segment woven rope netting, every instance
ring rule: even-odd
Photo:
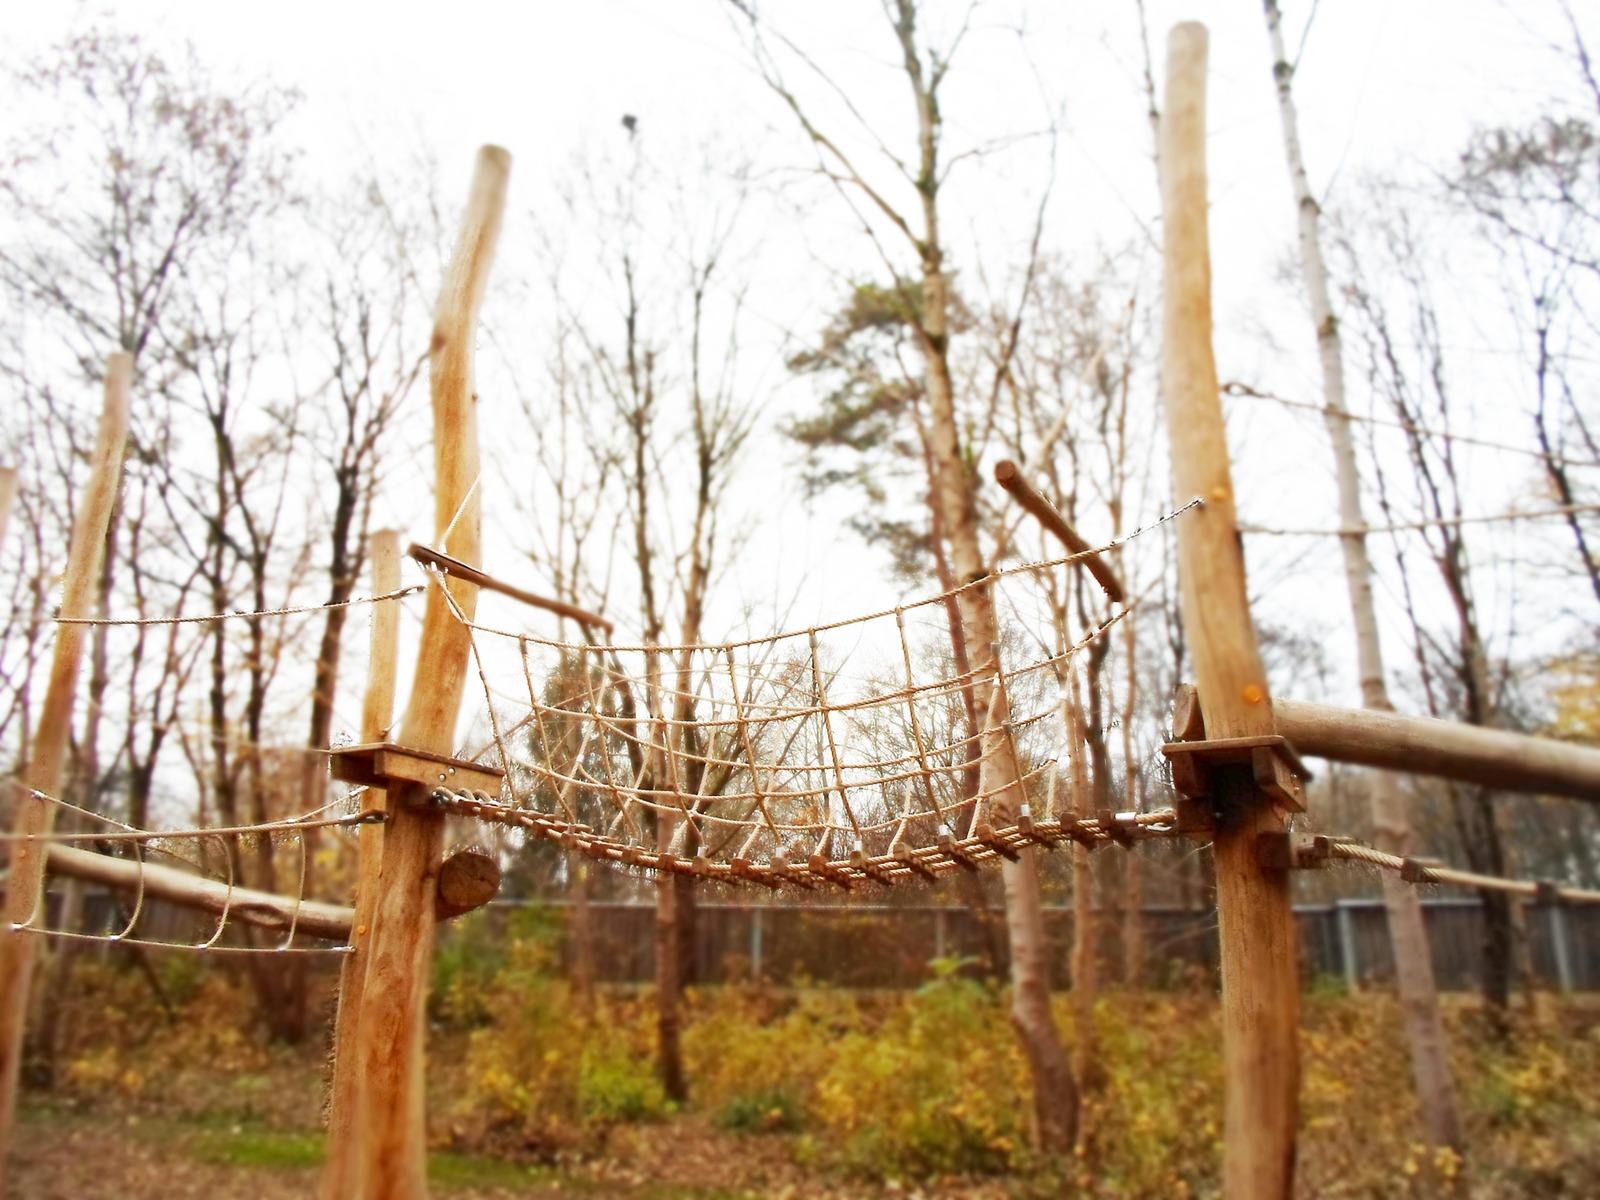
[[[638,868],[687,872],[722,881],[804,886],[891,883],[1012,856],[1025,845],[1072,840],[1093,844],[1173,833],[1173,812],[1088,812],[1062,778],[1073,746],[1066,679],[1073,660],[1133,609],[1133,600],[1069,643],[1056,616],[1072,593],[1079,555],[1009,569],[940,595],[831,624],[731,642],[674,646],[561,641],[469,621],[452,600],[451,609],[469,631],[491,739],[483,754],[506,771],[501,796],[437,789],[434,801],[456,813],[521,828],[598,859]],[[993,604],[1002,634],[1002,643],[974,649],[964,671],[951,662],[950,605]]]

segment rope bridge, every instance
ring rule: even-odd
[[[612,623],[575,607],[523,592],[435,551],[412,547],[428,582],[344,601],[347,605],[400,600],[435,586],[469,639],[490,738],[477,752],[452,762],[498,791],[453,782],[454,766],[428,775],[427,803],[446,814],[519,832],[616,867],[691,875],[709,882],[809,889],[922,881],[1015,858],[1027,846],[1075,843],[1090,849],[1179,836],[1182,805],[1143,811],[1096,810],[1062,778],[1074,755],[1086,753],[1067,683],[1073,662],[1138,607],[1100,557],[1200,506],[1194,499],[1118,540],[1092,549],[1068,531],[1069,555],[1007,568],[933,596],[829,623],[736,641],[671,645],[611,641]],[[305,897],[307,833],[385,821],[383,809],[363,806],[360,785],[314,812],[250,825],[142,831],[33,788],[29,795],[102,828],[1,837],[25,855],[39,842],[53,870],[122,888],[135,897],[120,930],[97,934],[47,928],[42,901],[16,931],[139,946],[228,953],[351,953],[351,909]],[[1335,861],[1397,871],[1412,882],[1501,889],[1529,899],[1582,904],[1600,901],[1600,894],[1554,884],[1492,878],[1385,854],[1343,838],[1295,834],[1283,866],[1324,866]],[[1056,628],[1056,641],[1017,666],[999,643],[962,671],[948,661],[953,606],[974,591],[1005,614],[1004,629]],[[468,620],[443,582],[453,575],[578,622],[586,640],[566,641]],[[240,846],[257,837],[298,845],[298,885],[287,895],[243,887],[238,879]],[[217,918],[208,935],[192,943],[136,937],[149,895],[210,912]],[[1106,618],[1074,642],[1066,642],[1058,618],[1085,567],[1113,603]],[[178,617],[183,621],[247,620],[312,611],[314,607]],[[270,944],[225,939],[238,924],[276,933]],[[844,663],[876,660],[867,674],[846,674]],[[182,870],[149,862],[151,854],[171,857]],[[148,624],[152,618],[112,619],[99,624]]]
[[[921,619],[949,645],[943,608],[973,591],[1018,609],[1054,583],[1057,605],[1071,595],[1071,571],[1198,506],[1192,501],[1113,543],[1052,560],[1012,567],[924,599],[835,622],[738,641],[676,645],[557,640],[469,621],[442,583],[450,569],[434,551],[414,551],[470,638],[496,765],[505,772],[500,796],[445,786],[433,790],[433,802],[451,812],[516,828],[610,864],[776,887],[887,885],[1015,857],[1024,846],[1072,841],[1092,847],[1175,834],[1175,812],[1085,812],[1086,797],[1066,794],[1058,776],[1077,749],[1065,683],[1074,656],[1108,634],[1140,601],[1125,599],[1084,637],[1012,667],[998,643],[961,672],[920,647],[912,632]],[[882,648],[886,662],[874,675],[847,676],[837,665],[845,641]],[[491,682],[491,673],[515,675],[521,688],[514,695]],[[1015,776],[994,767],[1015,762]]]

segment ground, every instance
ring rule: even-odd
[[[214,1122],[131,1116],[114,1118],[33,1106],[25,1108],[12,1163],[15,1196],[29,1200],[212,1200],[218,1197],[249,1196],[256,1200],[287,1200],[314,1194],[322,1147],[320,1135]],[[854,1185],[818,1183],[793,1165],[785,1137],[758,1139],[725,1133],[691,1117],[664,1124],[618,1131],[617,1156],[602,1154],[565,1167],[519,1165],[486,1156],[440,1152],[430,1156],[430,1192],[454,1200],[551,1200],[574,1197],[625,1200],[850,1200],[886,1194],[954,1200],[1001,1200],[1021,1193],[996,1182],[951,1181],[939,1186]],[[638,1163],[656,1163],[647,1173]]]
[[[1215,1198],[1222,1150],[1220,1012],[1210,991],[1104,992],[1084,1032],[1066,995],[1057,998],[1064,1035],[1089,1034],[1099,1068],[1082,1106],[1084,1141],[1076,1153],[1043,1156],[1030,1149],[1026,1070],[1011,1032],[1004,990],[948,969],[914,992],[881,993],[759,987],[695,989],[687,998],[684,1053],[692,1090],[687,1103],[669,1102],[652,1069],[656,1016],[648,991],[603,990],[580,1004],[523,941],[476,956],[442,956],[429,1028],[428,1132],[434,1195],[449,1198],[592,1196],[636,1200],[854,1200],[888,1195],[943,1200]],[[117,965],[82,962],[62,994],[54,1057],[30,1056],[23,1125],[15,1142],[15,1197],[74,1200],[313,1195],[322,1154],[328,1043],[317,1035],[291,1046],[266,1037],[245,980],[235,974],[171,968],[158,1004],[146,977]],[[1380,990],[1353,996],[1319,981],[1303,996],[1300,1194],[1320,1200],[1424,1200],[1460,1178],[1472,1200],[1583,1200],[1600,1195],[1600,1005],[1593,996],[1521,998],[1498,1041],[1477,997],[1452,995],[1445,1007],[1468,1159],[1420,1145],[1398,1003]]]

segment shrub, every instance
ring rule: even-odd
[[[793,1132],[801,1126],[800,1106],[788,1091],[778,1090],[736,1095],[727,1100],[716,1114],[714,1122],[718,1127],[737,1132],[757,1133]]]

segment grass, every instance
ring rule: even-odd
[[[315,1171],[325,1159],[324,1136],[319,1132],[278,1130],[251,1123],[243,1123],[213,1116],[183,1117],[134,1117],[117,1123],[117,1134],[159,1147],[164,1154],[183,1157],[198,1163],[241,1171]],[[746,1190],[690,1187],[668,1184],[615,1185],[572,1175],[553,1167],[521,1164],[490,1156],[439,1150],[428,1157],[429,1184],[442,1192],[523,1191],[545,1194],[626,1196],[633,1200],[759,1200],[760,1193]],[[80,1124],[102,1128],[103,1117],[56,1104],[33,1102],[25,1105],[21,1120],[34,1127]]]
[[[215,1165],[243,1168],[308,1169],[320,1166],[324,1156],[323,1137],[319,1134],[283,1132],[257,1129],[240,1129],[232,1132],[204,1131],[184,1139],[189,1153],[198,1160]]]
[[[325,1142],[322,1133],[277,1131],[269,1129],[237,1126],[227,1129],[169,1127],[156,1135],[182,1146],[195,1159],[209,1164],[245,1169],[311,1169],[321,1166],[325,1156]],[[445,1189],[513,1188],[555,1183],[578,1194],[588,1190],[581,1181],[568,1180],[551,1168],[531,1166],[486,1156],[444,1151],[428,1155],[428,1176],[431,1183]]]

